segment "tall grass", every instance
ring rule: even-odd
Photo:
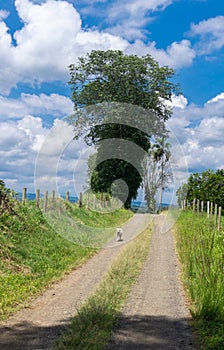
[[[72,270],[84,262],[97,251],[97,249],[82,245],[76,244],[66,239],[59,226],[54,231],[54,228],[40,210],[36,208],[34,202],[27,202],[25,206],[21,205],[19,202],[15,202],[13,213],[3,212],[0,216],[0,321],[6,318],[13,312],[24,306],[28,303],[31,296],[36,294],[48,286],[55,280],[61,278],[65,272]],[[116,222],[120,223],[130,217],[132,213],[123,210],[109,214],[104,218],[83,208],[79,213],[79,222],[88,225],[100,225],[104,219],[104,225],[106,226]],[[73,219],[73,221],[77,220],[74,216],[77,212],[77,205],[69,214]]]
[[[203,337],[203,349],[210,349],[219,350],[224,349],[224,256],[224,231],[217,232],[214,228],[214,224],[210,222],[204,214],[195,214],[191,212],[184,211],[179,217],[177,224],[176,237],[177,247],[183,267],[184,277],[184,281],[188,291],[191,302],[192,302],[191,311],[194,318],[196,327],[200,330],[202,340]]]

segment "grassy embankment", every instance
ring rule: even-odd
[[[77,244],[75,237],[77,226],[79,229],[79,241],[86,228],[93,226],[90,233],[94,236],[94,229],[98,227],[111,227],[111,230],[101,230],[97,238],[101,240],[104,231],[106,232],[105,240],[109,238],[109,234],[114,234],[113,227],[124,222],[132,216],[132,212],[121,209],[112,213],[102,214],[83,208],[78,208],[77,205],[67,204],[67,208],[62,211],[60,205],[60,213],[57,214],[57,225],[53,227],[53,217],[51,214],[51,219],[43,215],[41,211],[36,208],[34,202],[27,202],[25,207],[17,202],[14,209],[14,213],[3,212],[0,216],[0,320],[3,320],[13,312],[26,305],[29,301],[30,297],[41,291],[57,279],[61,278],[65,273],[77,267],[85,261],[98,250],[92,246],[87,246],[85,240],[82,245]],[[63,228],[70,229],[73,233],[73,239],[69,240],[64,238],[66,235]],[[100,246],[102,242],[94,241],[96,246]]]
[[[224,350],[224,230],[223,232],[224,222],[222,222],[222,230],[218,233],[214,228],[214,218],[207,219],[206,214],[195,214],[189,211],[183,211],[177,220],[176,231],[176,235],[177,247],[183,267],[183,272],[184,282],[191,301],[191,311],[193,316],[195,328],[198,332],[200,345],[203,350]]]
[[[110,339],[111,333],[117,322],[122,308],[129,294],[131,287],[136,281],[146,259],[149,249],[149,245],[151,234],[151,229],[149,226],[145,231],[125,246],[112,265],[110,270],[103,279],[100,285],[94,294],[84,304],[78,312],[77,316],[75,316],[71,325],[59,339],[55,342],[54,350],[70,350],[74,349],[81,350],[85,349],[98,350],[103,350]]]

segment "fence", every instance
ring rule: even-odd
[[[182,203],[182,209],[192,209],[192,211],[199,214],[200,213],[204,213],[206,209],[207,216],[208,220],[210,218],[214,219],[214,225],[216,230],[220,231],[221,227],[221,220],[222,212],[222,208],[223,207],[219,206],[211,201],[207,201],[205,204],[204,202],[194,198],[193,203],[191,203],[188,201],[184,200]]]
[[[77,200],[71,202],[77,202],[79,208],[83,207],[84,205],[88,208],[95,210],[113,210],[124,205],[120,200],[115,198],[111,198],[106,194],[102,193],[98,197],[94,194],[87,193],[84,195],[80,192],[78,197],[71,197],[73,198],[77,198]],[[65,197],[57,196],[55,190],[52,191],[50,195],[48,190],[45,191],[44,194],[41,194],[39,189],[37,189],[34,198],[37,207],[40,207],[40,203],[41,201],[43,211],[46,212],[49,206],[49,203],[54,205],[58,199],[66,201],[64,202],[70,202],[70,196],[68,191],[66,192]],[[27,188],[23,188],[21,199],[22,203],[25,204],[27,197]]]

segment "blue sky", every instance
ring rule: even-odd
[[[168,65],[176,70],[174,81],[180,83],[183,96],[173,96],[173,115],[167,124],[173,140],[173,167],[175,174],[175,188],[185,180],[191,172],[202,171],[209,168],[215,169],[224,167],[224,146],[223,141],[224,123],[224,3],[219,0],[133,0],[129,1],[107,0],[62,1],[48,0],[0,0],[0,131],[1,157],[0,178],[4,180],[7,186],[19,191],[26,186],[31,193],[37,187],[43,189],[56,187],[60,193],[68,189],[71,193],[80,191],[85,182],[86,162],[90,153],[81,141],[72,142],[73,130],[65,123],[64,118],[73,112],[70,94],[68,64],[76,62],[76,58],[94,49],[120,49],[129,54],[133,53],[141,56],[149,53],[162,65]]]

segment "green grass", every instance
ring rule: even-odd
[[[94,248],[102,248],[114,234],[114,230],[116,226],[121,224],[128,220],[133,214],[129,211],[122,209],[120,209],[110,213],[103,213],[84,208],[80,208],[76,205],[58,199],[54,204],[49,203],[48,210],[45,215],[47,220],[51,226],[65,238],[70,241],[83,246],[88,246]]]
[[[184,282],[188,291],[191,302],[191,310],[194,320],[195,327],[199,333],[200,342],[203,350],[224,350],[224,340],[223,336],[224,332],[224,231],[217,232],[214,228],[214,222],[213,218],[207,219],[206,214],[194,214],[191,212],[183,211],[179,217],[177,223],[176,237],[177,247],[181,261],[183,265]]]
[[[135,282],[141,270],[148,253],[151,230],[149,227],[141,234],[127,245],[121,252],[113,264],[110,271],[105,276],[96,292],[87,301],[81,308],[73,320],[72,324],[59,339],[55,342],[54,350],[70,350],[74,349],[81,350],[103,350],[110,339],[111,333],[117,322],[122,308],[129,294],[131,287]]]
[[[80,265],[98,250],[88,246],[75,244],[69,240],[65,239],[64,232],[60,230],[60,226],[55,227],[49,224],[48,218],[44,216],[40,210],[36,208],[34,202],[29,202],[24,206],[16,202],[15,210],[15,214],[3,213],[0,218],[0,320],[6,319],[9,315],[27,304],[32,296],[38,293],[48,286],[54,281],[62,277],[66,272],[70,271]],[[93,226],[104,222],[104,226],[124,222],[133,214],[122,209],[105,217],[90,213],[85,209],[74,208],[69,204],[69,216],[71,221],[73,215],[77,214],[79,222],[83,227],[88,224]],[[73,217],[73,223],[77,220]]]

